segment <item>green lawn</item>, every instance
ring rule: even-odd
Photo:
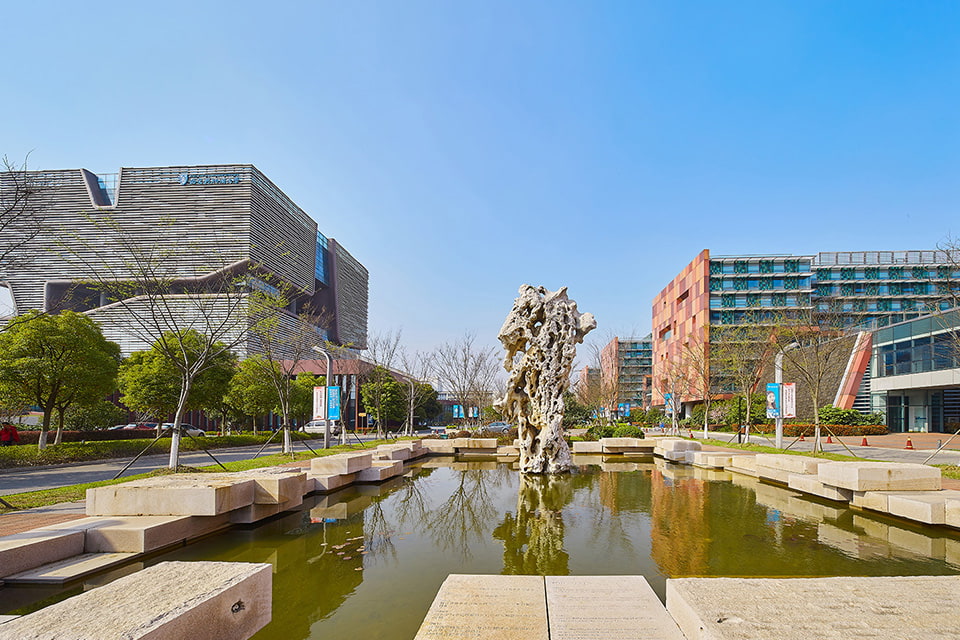
[[[7,495],[2,498],[15,508],[11,510],[0,505],[0,514],[7,513],[12,511],[52,505],[64,502],[78,501],[85,498],[86,489],[122,483],[137,479],[173,473],[166,468],[147,473],[129,476],[114,480],[108,480],[53,489]],[[279,465],[296,460],[306,460],[314,457],[330,455],[340,452],[365,448],[372,448],[389,441],[369,441],[362,446],[358,444],[333,446],[328,450],[318,450],[316,454],[309,452],[298,452],[293,455],[277,454],[224,464],[228,471],[239,471]],[[183,471],[196,472],[224,472],[218,464],[197,468],[184,468]]]

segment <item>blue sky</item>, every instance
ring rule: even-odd
[[[96,172],[115,172],[119,167],[242,162],[255,164],[317,220],[322,231],[345,245],[370,271],[370,331],[402,329],[409,346],[424,349],[471,331],[491,345],[521,283],[568,288],[582,310],[596,314],[599,337],[649,332],[651,298],[703,248],[718,254],[931,248],[959,230],[956,214],[960,193],[960,4],[953,2],[428,2],[148,3],[19,2],[5,4],[1,32],[7,58],[0,112],[0,153],[45,169],[85,167]]]

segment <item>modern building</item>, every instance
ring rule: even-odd
[[[112,281],[135,277],[133,263],[149,259],[165,289],[160,292],[165,312],[189,325],[199,313],[226,318],[246,310],[210,289],[210,282],[226,274],[243,279],[248,290],[282,286],[293,293],[289,308],[281,316],[281,328],[293,328],[296,313],[307,305],[324,317],[315,327],[319,338],[360,349],[367,345],[368,270],[339,243],[320,232],[315,221],[252,164],[191,166],[125,167],[115,174],[95,174],[85,169],[21,172],[36,191],[34,203],[43,219],[42,229],[29,260],[8,273],[0,273],[0,285],[8,288],[17,314],[36,309],[54,312],[66,309],[85,312],[99,322],[108,338],[120,344],[124,354],[150,346],[143,335],[130,330],[134,323],[133,313],[155,313],[157,297],[143,296],[133,287],[123,305],[115,303],[97,284],[108,274]],[[0,189],[11,189],[11,175],[0,173]],[[201,312],[187,300],[203,298],[205,306]],[[250,343],[243,342],[237,350],[245,352]]]
[[[692,343],[705,344],[708,358],[712,333],[725,326],[758,325],[776,322],[778,318],[800,318],[818,316],[836,327],[880,328],[953,307],[959,273],[957,257],[942,251],[890,251],[824,252],[807,255],[761,255],[711,256],[709,250],[704,250],[675,277],[653,300],[653,404],[664,404],[662,388],[669,362],[676,362],[685,347]]]
[[[600,357],[601,384],[615,391],[615,406],[607,408],[612,411],[616,411],[621,415],[625,414],[627,405],[634,409],[649,407],[651,398],[652,356],[652,334],[642,338],[631,337],[623,338],[615,337],[601,350]]]

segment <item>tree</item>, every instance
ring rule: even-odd
[[[47,444],[47,436],[54,412],[59,411],[61,415],[56,441],[60,440],[64,414],[72,405],[88,405],[98,403],[115,388],[120,352],[119,346],[105,339],[98,325],[86,316],[69,311],[53,316],[31,311],[24,314],[27,321],[18,322],[0,334],[0,395],[9,398],[17,398],[40,407],[44,414],[38,446],[43,450]]]
[[[205,348],[205,341],[196,331],[185,331],[179,334],[166,335],[149,350],[135,352],[123,362],[119,376],[122,401],[129,409],[154,417],[158,424],[181,407],[185,410],[200,409],[216,405],[227,392],[236,366],[236,357],[229,351],[221,351],[217,357],[209,361],[203,371],[194,377],[187,393],[183,393],[181,373],[163,353],[161,345],[172,346],[185,354],[187,360],[200,354]]]
[[[467,333],[456,342],[444,343],[436,350],[434,359],[436,376],[440,379],[443,390],[451,394],[457,403],[466,409],[471,406],[481,407],[491,403],[496,382],[500,369],[498,351],[495,347],[483,348],[475,345],[475,335]]]
[[[710,343],[710,366],[715,373],[720,391],[731,392],[744,398],[746,407],[745,421],[747,438],[752,423],[751,412],[754,398],[764,370],[768,368],[777,350],[772,341],[775,325],[747,324],[743,325],[722,325],[711,328]]]
[[[290,412],[291,418],[298,421],[302,424],[310,420],[313,413],[313,391],[315,386],[325,386],[325,376],[317,376],[311,373],[300,373],[293,382],[291,386],[291,391]]]
[[[688,342],[684,344],[683,349],[684,358],[687,364],[690,390],[693,395],[701,399],[703,408],[703,437],[707,439],[710,416],[710,410],[717,381],[715,370],[711,366],[709,355],[709,344],[702,340],[695,340],[692,345]]]
[[[289,311],[301,294],[296,288],[267,274],[263,276],[263,285],[250,292],[250,311],[252,319],[250,333],[254,346],[260,357],[251,360],[262,376],[270,381],[275,392],[278,412],[282,420],[283,440],[282,453],[293,453],[290,426],[292,416],[291,405],[295,391],[294,378],[303,361],[315,357],[314,348],[326,343],[318,331],[327,324],[325,313],[315,313],[308,304],[297,315]]]
[[[853,351],[864,348],[866,341],[859,335],[852,334],[846,329],[845,319],[840,314],[817,312],[809,309],[783,319],[775,331],[776,348],[784,355],[784,376],[796,379],[798,383],[798,394],[805,393],[809,399],[811,417],[815,422],[814,451],[822,451],[819,407],[823,406],[833,382],[838,383]]]
[[[409,355],[405,350],[401,350],[401,364],[407,376],[405,383],[405,401],[407,412],[404,431],[406,435],[413,436],[415,425],[415,414],[431,401],[439,407],[436,391],[426,381],[430,376],[433,369],[433,354],[418,351]],[[422,412],[426,419],[426,412]],[[435,411],[430,415],[436,415]]]
[[[378,434],[383,434],[383,425],[388,421],[402,421],[406,413],[405,393],[402,384],[395,379],[389,370],[378,366],[367,376],[367,381],[360,386],[361,395],[365,407],[372,411],[376,421]]]
[[[234,411],[237,415],[246,417],[251,420],[254,432],[256,432],[256,419],[270,412],[276,404],[276,397],[275,390],[270,380],[261,375],[263,364],[256,361],[259,356],[252,356],[239,363],[228,387],[227,392],[223,398],[223,403]]]
[[[367,381],[361,385],[361,391],[364,407],[375,416],[378,437],[384,437],[383,422],[385,414],[394,412],[392,405],[388,410],[384,405],[388,402],[394,402],[397,391],[391,384],[397,381],[388,373],[393,369],[400,351],[400,341],[401,331],[372,334],[368,341],[367,350],[367,356],[375,367],[367,377]],[[389,390],[385,385],[390,385]]]
[[[109,428],[111,426],[126,422],[128,411],[108,400],[101,400],[96,403],[88,405],[74,405],[65,412],[65,427],[71,430],[86,431]]]
[[[691,384],[691,371],[686,353],[681,352],[678,357],[666,361],[660,372],[661,377],[659,388],[664,398],[665,408],[671,419],[671,433],[679,435],[679,416],[683,399],[690,394]]]
[[[99,235],[95,243],[76,235],[66,236],[58,248],[62,258],[72,263],[77,272],[89,275],[75,283],[72,296],[98,296],[110,305],[110,313],[123,315],[124,329],[132,339],[148,345],[168,361],[179,375],[179,394],[174,412],[169,467],[175,470],[179,463],[180,425],[188,405],[196,378],[206,370],[217,365],[221,358],[246,341],[251,320],[248,310],[248,299],[255,268],[246,260],[237,260],[237,256],[219,255],[209,250],[192,250],[179,234],[180,230],[172,219],[162,223],[124,220],[123,224],[103,210],[89,220]],[[138,242],[136,231],[144,224],[150,224],[156,241],[149,243]],[[197,337],[189,342],[177,338],[189,334]]]
[[[39,206],[43,188],[33,180],[28,172],[26,159],[19,167],[4,156],[2,162],[3,170],[0,174],[0,281],[30,259],[31,252],[36,246],[35,240],[40,233],[43,217]],[[4,331],[25,320],[32,319],[38,316],[24,314],[0,327],[0,331]]]

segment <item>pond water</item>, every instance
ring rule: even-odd
[[[408,475],[382,485],[354,487],[330,495],[306,499],[301,510],[252,528],[236,529],[172,551],[97,580],[101,582],[166,559],[268,562],[274,566],[273,621],[254,637],[258,640],[357,637],[410,640],[415,634],[440,585],[449,573],[584,575],[643,574],[663,600],[667,577],[704,576],[819,576],[936,575],[960,573],[960,536],[941,528],[917,526],[808,498],[743,476],[668,465],[661,461],[619,462],[580,467],[576,474],[549,478],[522,478],[506,464],[494,462],[456,462],[433,459],[410,466]],[[35,590],[32,604],[21,602],[21,613],[84,587],[53,594]],[[32,590],[6,588],[8,609]]]

